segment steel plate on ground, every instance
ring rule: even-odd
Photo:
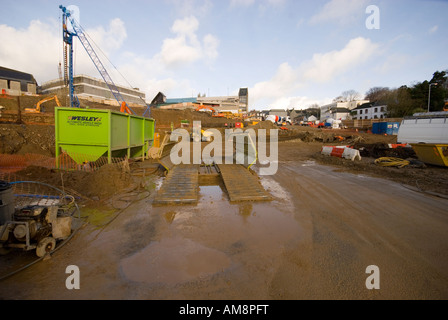
[[[179,165],[172,168],[169,172],[164,182],[158,192],[154,200],[153,204],[194,204],[198,202],[199,187],[198,176],[198,165]]]
[[[258,180],[257,176],[253,175],[250,171],[239,164],[222,164],[218,166],[230,199],[230,201],[267,201],[272,200],[271,195],[266,191]]]

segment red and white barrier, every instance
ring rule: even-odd
[[[325,155],[326,155],[348,159],[353,161],[356,159],[361,160],[361,156],[359,152],[359,150],[354,149],[348,146],[323,146],[322,149],[321,153]]]

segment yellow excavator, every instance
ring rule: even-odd
[[[57,96],[58,95],[53,95],[55,96],[48,97],[41,100],[36,104],[36,108],[25,108],[25,110],[23,111],[30,113],[40,113],[41,111],[41,105],[46,102],[48,101],[55,100],[56,103],[59,108],[61,105]]]

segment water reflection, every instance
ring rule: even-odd
[[[244,217],[249,217],[252,213],[253,207],[252,203],[245,203],[243,204],[238,204],[239,215],[243,216]]]

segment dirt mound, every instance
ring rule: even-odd
[[[132,186],[132,178],[130,174],[124,172],[114,164],[106,164],[94,172],[76,171],[63,171],[35,166],[31,166],[16,173],[18,179],[26,181],[37,181],[49,184],[59,188],[64,189],[69,193],[73,191],[83,196],[90,198],[95,198],[104,199],[109,197]]]
[[[151,117],[155,119],[157,126],[170,126],[172,122],[175,127],[179,127],[182,120],[188,120],[191,126],[193,121],[201,121],[202,127],[223,127],[225,123],[232,123],[237,122],[240,120],[233,119],[229,119],[222,117],[213,117],[210,113],[202,111],[197,111],[190,109],[182,109],[184,110],[176,109],[171,110],[163,109],[151,109]]]
[[[54,126],[44,125],[30,125],[8,124],[0,124],[0,153],[11,154],[19,154],[30,153],[41,154],[50,156],[54,156],[55,152],[55,131]]]
[[[386,157],[393,157],[405,159],[410,158],[417,158],[416,154],[413,148],[405,147],[390,148],[386,143],[373,143],[369,144],[365,143],[357,143],[353,144],[353,147],[358,150],[360,150],[360,155],[363,157],[371,157],[375,158]]]
[[[273,129],[278,129],[279,127],[272,122],[270,121],[260,121],[262,122],[258,122],[256,125],[247,127],[255,130],[260,129],[268,129],[266,130]]]

